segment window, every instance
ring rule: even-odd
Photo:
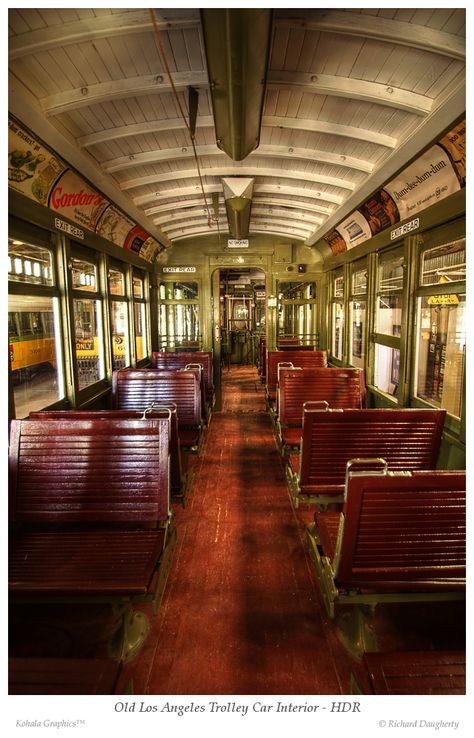
[[[134,274],[132,279],[133,289],[134,313],[135,342],[136,356],[137,363],[148,356],[148,342],[147,315],[145,293],[145,276]]]
[[[114,370],[120,369],[130,365],[129,329],[128,326],[128,301],[126,296],[125,279],[125,274],[121,267],[110,266],[108,272],[108,277],[110,308],[111,334],[112,340],[112,365]]]
[[[77,367],[79,391],[84,389],[104,378],[105,373],[102,298],[99,292],[98,273],[98,266],[93,256],[85,257],[74,254],[71,260],[71,272],[73,292],[73,319],[75,339],[75,355]]]
[[[54,286],[54,279],[52,253],[46,248],[31,244],[28,244],[18,240],[10,239],[9,244],[9,282],[19,282],[37,285],[50,286]]]
[[[452,415],[459,418],[461,414],[464,376],[465,371],[466,317],[466,306],[465,289],[466,267],[465,238],[434,248],[428,249],[422,254],[417,302],[417,312],[415,396],[436,407],[444,408]]]
[[[332,274],[332,296],[331,319],[331,356],[342,361],[343,357],[344,325],[344,278],[341,270],[338,270]]]
[[[9,350],[16,418],[26,417],[29,412],[42,409],[65,398],[65,388],[61,336],[59,293],[56,287],[53,253],[45,247],[10,239],[9,244],[9,286],[8,319]]]
[[[277,288],[278,292],[278,312],[277,335],[277,344],[280,348],[285,345],[310,345],[317,346],[319,340],[316,327],[316,284],[312,282],[306,282],[280,281]]]
[[[197,282],[169,282],[160,283],[160,314],[159,318],[160,330],[160,350],[173,350],[181,348],[201,348],[201,341],[199,319],[199,287]]]
[[[349,326],[350,334],[349,361],[352,366],[360,368],[364,368],[365,354],[366,336],[367,288],[367,265],[365,261],[363,263],[359,262],[351,265],[351,292],[349,306]]]
[[[377,273],[377,288],[374,367],[374,386],[393,397],[398,397],[399,386],[401,334],[403,301],[404,271],[403,273],[404,258],[402,249],[397,249],[380,255]]]

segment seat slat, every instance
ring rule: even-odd
[[[16,594],[37,595],[43,593],[54,595],[82,594],[89,595],[114,595],[126,592],[130,595],[142,595],[147,593],[163,546],[165,534],[163,530],[89,530],[86,535],[83,530],[44,532],[16,532],[9,555],[9,578],[10,590]]]
[[[351,409],[335,411],[314,411],[305,408],[302,442],[299,459],[291,454],[288,461],[289,473],[293,478],[295,501],[322,496],[331,496],[342,499],[347,461],[354,458],[384,458],[390,471],[411,471],[436,469],[445,415],[445,410],[387,409]]]
[[[419,695],[458,695],[466,693],[466,657],[463,651],[418,651],[413,652],[369,653],[364,654],[364,662],[368,671],[373,693],[379,695],[403,695],[408,694]]]

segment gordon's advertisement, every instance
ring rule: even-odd
[[[9,118],[8,161],[8,181],[9,187],[37,202],[84,229],[94,232],[119,246],[129,249],[147,261],[152,261],[155,254],[161,250],[160,244],[133,221],[96,190],[90,186],[73,170],[38,141],[25,129],[13,120]]]
[[[49,207],[56,212],[85,228],[94,231],[99,218],[109,203],[101,194],[86,185],[84,181],[72,170],[66,170],[57,182],[49,196]]]

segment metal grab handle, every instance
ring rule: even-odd
[[[304,401],[303,405],[303,412],[323,412],[330,411],[329,403],[325,400]]]
[[[382,476],[388,476],[388,464],[386,460],[380,457],[372,457],[365,458],[353,458],[346,462],[345,485],[347,491],[347,486],[352,467],[356,465],[364,466],[379,464],[382,469],[374,470]],[[359,472],[373,472],[373,469],[363,469]]]
[[[151,405],[144,410],[141,418],[139,419],[143,420],[147,419],[147,414],[154,410],[158,410],[167,411],[168,415],[168,420],[171,421],[172,412],[176,410],[176,404],[170,402],[169,405],[175,405],[173,410],[168,406],[153,401]]]
[[[277,365],[277,375],[278,381],[279,383],[280,375],[280,369],[293,369],[295,368],[292,362],[279,362]]]

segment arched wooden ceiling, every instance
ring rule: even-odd
[[[180,239],[228,231],[221,178],[237,176],[254,178],[250,234],[274,234],[313,245],[465,112],[465,12],[464,8],[423,9],[274,9],[259,148],[241,161],[234,161],[217,147],[200,11],[196,9],[155,9],[155,26],[149,9],[20,8],[9,10],[9,110],[164,245],[179,245]],[[179,110],[187,110],[189,85],[200,92],[194,141],[201,173],[200,180],[188,127]],[[158,46],[156,28],[171,74],[171,81]],[[212,193],[219,193],[219,209],[212,210]]]

